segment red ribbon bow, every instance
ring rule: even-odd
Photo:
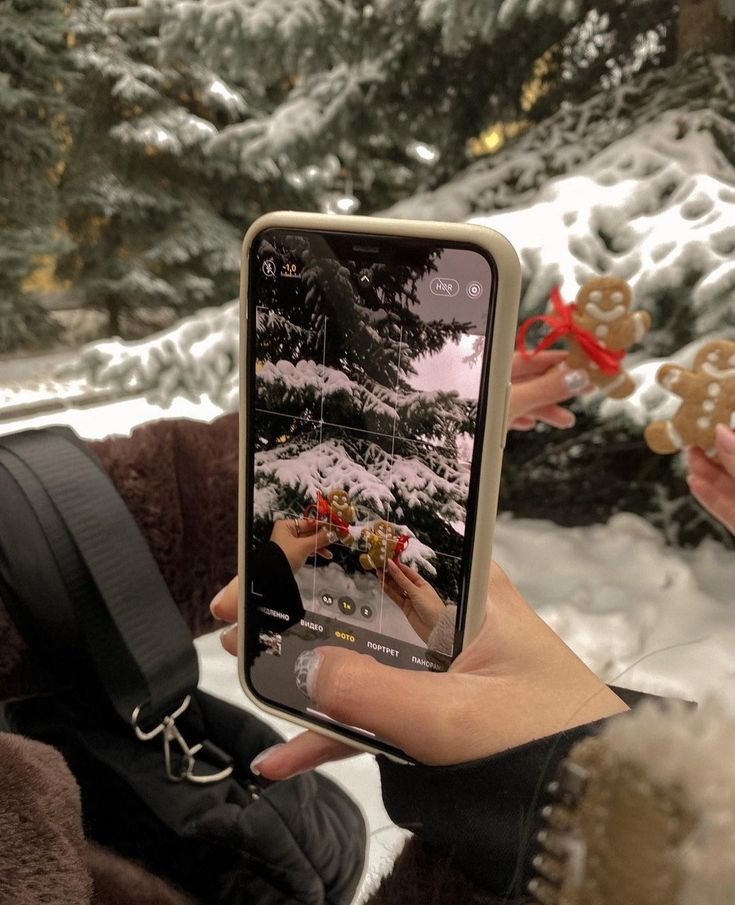
[[[550,298],[556,314],[534,316],[526,319],[521,325],[517,335],[516,348],[526,359],[549,347],[562,337],[568,335],[579,345],[589,359],[596,363],[602,372],[609,375],[615,375],[620,369],[620,363],[625,355],[625,350],[612,350],[605,347],[588,331],[578,325],[572,317],[577,308],[576,304],[564,304],[559,287],[551,289]],[[543,323],[551,329],[532,351],[526,348],[525,339],[529,329],[536,323]]]

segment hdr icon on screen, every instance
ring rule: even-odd
[[[453,297],[459,293],[459,284],[455,279],[440,277],[434,277],[430,283],[430,289],[431,293],[438,296]]]

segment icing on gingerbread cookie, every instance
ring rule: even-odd
[[[735,428],[735,342],[724,340],[717,340],[704,344],[697,354],[691,371],[673,364],[665,364],[657,371],[656,380],[665,388],[683,399],[672,420],[652,422],[644,432],[646,442],[653,451],[662,454],[672,454],[689,445],[701,447],[710,456],[715,455],[715,427],[719,423]]]
[[[641,340],[650,327],[651,319],[647,311],[630,311],[632,296],[630,287],[623,280],[609,276],[591,278],[581,286],[576,299],[576,309],[572,315],[575,324],[593,336],[599,345],[613,352],[624,353],[628,347]],[[570,350],[566,365],[571,369],[586,369],[594,386],[605,391],[612,398],[625,398],[635,390],[635,381],[622,367],[614,374],[605,373],[587,354],[572,334],[569,338]]]
[[[396,560],[405,547],[408,540],[408,536],[399,534],[397,527],[393,524],[384,520],[378,520],[370,527],[364,528],[361,535],[361,543],[365,552],[361,555],[359,560],[363,569],[370,570],[384,571],[390,559]]]
[[[344,530],[345,526],[353,526],[356,519],[356,512],[350,500],[348,493],[343,488],[332,488],[328,494],[329,514],[329,522],[330,528],[336,529],[340,540],[347,546],[353,546],[354,539],[349,530]]]

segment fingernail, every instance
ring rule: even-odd
[[[296,659],[294,666],[295,681],[298,688],[305,697],[312,701],[314,700],[315,683],[319,668],[323,660],[323,655],[313,650],[302,651]]]
[[[328,533],[328,539],[330,543],[334,543],[337,539],[338,536],[336,532],[332,531]]]
[[[225,588],[222,588],[214,597],[210,603],[209,607],[211,613],[213,617],[218,619],[221,618],[218,611],[219,606],[224,594]]]
[[[717,424],[715,429],[717,442],[722,451],[729,455],[735,454],[735,431],[731,430],[724,424]]]
[[[224,646],[225,641],[227,637],[237,630],[237,626],[230,626],[221,630],[220,635],[220,643]]]
[[[251,762],[249,767],[250,771],[253,775],[260,776],[261,774],[259,767],[260,764],[274,752],[279,749],[284,747],[284,743],[278,743],[265,749],[256,756]]]
[[[589,375],[585,369],[578,369],[567,372],[563,374],[563,380],[567,390],[571,393],[577,393],[586,388],[590,383]]]

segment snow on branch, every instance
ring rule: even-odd
[[[551,15],[571,23],[579,17],[581,4],[579,0],[522,0],[421,0],[420,21],[426,26],[441,25],[444,45],[449,52],[459,49],[468,40],[490,43],[502,32],[509,31],[523,21]]]
[[[268,483],[269,479],[294,489],[307,501],[316,499],[317,492],[324,492],[332,487],[347,487],[354,502],[383,511],[389,508],[394,499],[383,475],[368,469],[354,460],[343,444],[335,440],[314,444],[310,439],[300,441],[256,454],[255,469],[258,483]]]
[[[362,94],[370,84],[385,80],[385,75],[380,60],[367,60],[355,66],[344,63],[308,79],[291,92],[283,103],[268,116],[253,118],[226,128],[211,142],[211,149],[226,156],[236,154],[242,165],[257,165],[263,168],[262,159],[272,161],[280,155],[292,152],[295,147],[301,145],[311,148],[317,138],[326,141],[337,118],[355,102],[362,102]]]
[[[464,220],[476,215],[530,203],[550,178],[568,173],[642,127],[672,110],[680,111],[686,128],[692,128],[698,117],[717,115],[733,123],[732,86],[735,81],[735,60],[712,55],[707,57],[691,57],[676,66],[649,72],[632,84],[622,84],[596,94],[580,105],[563,104],[557,112],[509,143],[497,153],[478,161],[453,180],[433,192],[418,195],[400,202],[385,212],[389,216],[424,219]],[[735,142],[729,144],[731,163],[735,163]]]
[[[205,309],[182,321],[174,327],[142,341],[128,342],[117,339],[97,343],[83,348],[75,365],[65,367],[61,377],[84,375],[92,386],[115,388],[121,396],[133,393],[147,394],[148,398],[165,406],[178,394],[197,400],[204,394],[227,410],[235,409],[238,396],[237,377],[239,328],[238,307],[236,302],[221,308]]]
[[[735,323],[735,170],[711,136],[712,116],[707,112],[689,113],[673,110],[602,152],[574,174],[551,181],[538,195],[533,205],[477,219],[507,236],[519,251],[525,269],[526,285],[522,306],[525,315],[545,307],[550,287],[561,283],[564,296],[572,300],[580,283],[595,273],[613,273],[632,283],[637,304],[655,311],[662,296],[677,296],[682,304],[691,302],[695,323],[691,326],[695,335]],[[656,340],[655,330],[647,341]],[[735,126],[729,125],[735,139]]]
[[[117,53],[114,43],[104,51],[98,50],[93,46],[84,47],[75,52],[75,60],[78,67],[83,70],[90,69],[113,82],[111,92],[113,96],[129,103],[146,104],[156,100],[160,96],[159,92],[163,85],[164,75],[156,68],[144,63],[135,62],[126,57],[121,48]]]
[[[172,58],[178,54],[182,45],[188,44],[212,66],[233,76],[252,69],[254,76],[260,66],[270,63],[272,71],[292,71],[301,55],[308,52],[327,30],[325,18],[329,6],[322,0],[281,0],[277,3],[267,0],[209,0],[205,2],[170,0],[161,32],[165,53]]]
[[[314,390],[320,395],[327,396],[342,392],[352,395],[353,384],[344,373],[313,361],[298,361],[295,365],[285,360],[275,362],[265,361],[257,373],[258,381],[267,384],[279,384],[285,402],[291,393],[299,395],[308,390]]]
[[[119,124],[110,131],[111,136],[125,144],[133,144],[145,148],[152,148],[178,156],[186,150],[204,143],[218,133],[216,127],[207,120],[190,113],[182,107],[163,112],[139,117]]]

